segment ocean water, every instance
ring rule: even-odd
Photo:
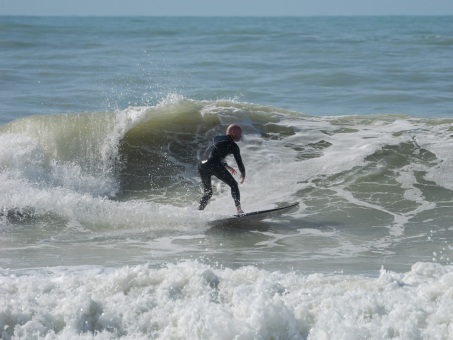
[[[0,335],[4,339],[453,339],[453,157],[453,19],[448,17],[147,18],[98,18],[0,17]],[[220,225],[215,222],[236,212],[227,186],[214,180],[214,196],[204,212],[196,210],[201,193],[195,162],[211,140],[231,123],[241,124],[245,137],[239,144],[248,175],[240,187],[243,210],[252,211],[299,202],[298,210],[277,218],[238,225]]]

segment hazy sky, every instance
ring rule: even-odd
[[[0,0],[0,15],[81,15],[102,16],[135,15],[158,16],[228,16],[232,15],[243,16],[271,16],[290,15],[301,16],[324,15],[453,15],[453,0]]]

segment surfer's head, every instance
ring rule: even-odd
[[[241,140],[242,134],[242,130],[240,126],[236,124],[232,124],[230,125],[229,125],[226,131],[226,135],[230,136],[233,140],[233,141],[238,142]]]

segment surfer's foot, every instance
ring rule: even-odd
[[[204,202],[203,200],[201,201],[200,202],[198,209],[199,210],[201,211],[204,210],[207,205],[208,202]]]
[[[244,213],[239,205],[238,207],[237,205],[237,212],[240,216],[240,214],[244,214]]]

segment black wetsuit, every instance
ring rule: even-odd
[[[239,147],[229,135],[221,135],[214,138],[213,143],[205,152],[198,165],[198,169],[202,182],[204,190],[204,193],[200,201],[199,210],[203,210],[206,206],[212,195],[212,191],[211,176],[213,175],[224,182],[231,187],[231,194],[234,200],[236,206],[240,206],[240,194],[237,182],[225,167],[228,164],[223,160],[228,155],[233,154],[241,175],[245,177],[245,168],[242,161]]]

